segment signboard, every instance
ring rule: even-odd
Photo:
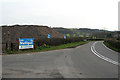
[[[48,34],[48,38],[52,37],[51,36],[51,34]]]
[[[19,38],[19,49],[27,49],[34,48],[34,39],[32,38]]]
[[[66,39],[66,36],[64,36],[64,39]]]

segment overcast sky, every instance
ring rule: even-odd
[[[118,30],[118,1],[120,0],[2,0],[1,3],[2,4],[1,9],[2,9],[0,13],[2,18],[1,18],[2,20],[0,24],[4,25],[19,24],[32,24],[45,25],[53,27],[57,27],[74,28],[86,28],[99,29],[103,29],[105,28],[112,31],[114,30]]]

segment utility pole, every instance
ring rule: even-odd
[[[108,37],[107,36],[106,33],[106,29],[108,28],[104,27],[103,26],[104,32],[104,38]]]

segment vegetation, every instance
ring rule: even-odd
[[[16,51],[6,51],[6,54],[19,53],[24,53],[35,52],[46,51],[59,49],[70,48],[77,47],[75,46],[81,45],[89,42],[87,41],[80,41],[82,42],[77,42],[64,44],[56,46],[49,46],[45,44],[36,48],[37,49],[30,50]]]
[[[89,41],[101,41],[102,40],[103,42],[104,38],[88,38]]]
[[[36,48],[45,44],[51,46],[55,46],[63,44],[71,43],[83,41],[85,39],[81,37],[67,37],[66,39],[62,38],[51,38],[49,39],[47,38],[35,40],[35,44]]]
[[[104,38],[106,35],[107,37],[112,35],[110,33],[112,32],[109,31],[96,29],[82,28],[76,29],[78,28],[65,29],[67,28],[52,28],[62,34],[72,37],[75,37],[73,36],[78,37],[85,37],[98,38]]]
[[[115,40],[117,39],[108,38],[110,39],[106,39],[104,42],[105,45],[113,50],[118,51],[116,52],[120,52],[120,40]]]
[[[78,45],[84,43],[84,38],[80,37],[67,37],[66,39],[62,38],[43,38],[34,40],[34,49],[30,50],[23,50],[21,51],[17,48],[19,48],[19,45],[15,45],[13,44],[11,45],[11,49],[10,50],[6,50],[5,53],[14,53],[29,52],[44,51],[45,49],[45,51],[49,50],[60,49],[71,47],[77,46]]]

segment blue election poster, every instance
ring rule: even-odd
[[[64,39],[66,39],[66,36],[64,36]]]
[[[51,36],[51,34],[48,34],[48,38],[52,37]]]
[[[25,49],[34,48],[34,38],[19,38],[19,49]]]

